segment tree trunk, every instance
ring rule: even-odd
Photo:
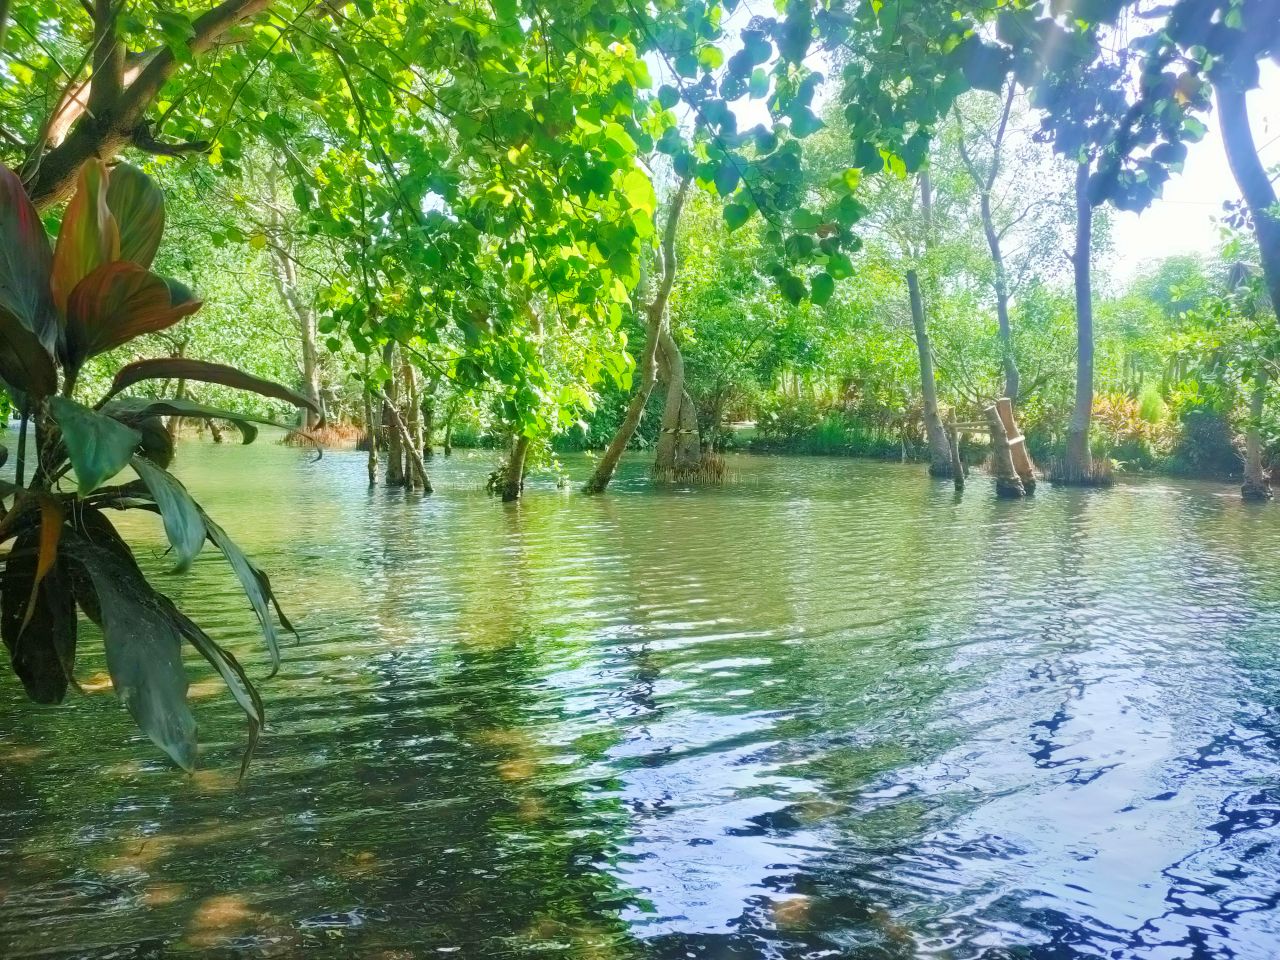
[[[1016,404],[1019,396],[1020,378],[1013,349],[1009,304],[1008,280],[999,237],[994,225],[989,194],[985,193],[980,197],[980,209],[984,228],[993,262],[998,332],[1001,344],[1002,360],[1005,382],[1005,395]]]
[[[1277,194],[1270,178],[1260,159],[1250,126],[1245,90],[1228,77],[1215,85],[1215,89],[1224,144],[1231,169],[1251,214],[1266,285],[1273,309],[1280,321],[1280,210],[1277,206]]]
[[[271,165],[267,174],[271,201],[269,205],[270,221],[274,234],[270,248],[270,261],[273,265],[272,275],[280,298],[293,317],[299,332],[302,373],[302,392],[316,409],[304,409],[303,427],[308,431],[316,429],[322,420],[322,400],[320,388],[317,345],[317,318],[314,304],[305,301],[298,282],[297,269],[290,243],[286,237],[282,219],[276,201],[277,169]]]
[[[434,454],[433,440],[436,405],[435,395],[438,381],[433,378],[424,384],[422,407],[423,441],[423,460],[430,460]]]
[[[637,371],[637,379],[626,415],[584,489],[586,493],[603,493],[611,481],[622,456],[635,433],[657,380],[657,355],[667,307],[677,268],[675,242],[679,218],[689,189],[690,178],[683,178],[672,200],[662,241],[663,274],[653,299],[646,307],[646,341]]]
[[[1008,436],[996,406],[992,405],[983,411],[987,420],[991,439],[997,495],[1002,498],[1021,498],[1027,494],[1021,479],[1016,471],[1011,454]]]
[[[1054,479],[1069,483],[1088,483],[1093,473],[1090,446],[1090,430],[1093,406],[1094,370],[1093,308],[1091,282],[1092,207],[1087,191],[1090,174],[1090,163],[1086,161],[1078,165],[1076,182],[1077,237],[1072,261],[1074,270],[1077,325],[1077,364],[1074,408],[1068,427],[1065,457],[1061,471],[1055,471]]]
[[[378,431],[374,418],[372,399],[367,384],[364,394],[364,413],[366,437],[368,442],[367,461],[368,482],[371,488],[377,484],[378,461]]]
[[[666,404],[656,451],[654,470],[659,479],[675,479],[696,472],[701,466],[701,447],[695,406],[686,389],[683,358],[666,324],[660,327],[658,347],[667,385]]]
[[[952,472],[950,444],[939,411],[936,381],[933,368],[931,348],[918,275],[915,269],[909,269],[906,274],[915,339],[918,350],[924,408],[924,423],[930,455],[930,475],[947,478]]]
[[[1263,466],[1260,421],[1264,412],[1268,381],[1267,375],[1263,372],[1258,375],[1254,382],[1250,397],[1249,412],[1250,418],[1245,431],[1245,443],[1246,451],[1244,469],[1244,481],[1242,487],[1242,498],[1247,501],[1263,501],[1271,499],[1272,495],[1267,474]]]
[[[406,486],[405,469],[401,431],[395,428],[394,424],[399,421],[399,378],[396,374],[395,359],[395,343],[387,343],[384,352],[384,364],[390,373],[382,396],[383,408],[382,422],[388,428],[387,461],[385,484],[390,487]]]
[[[418,383],[415,370],[406,357],[402,362],[402,368],[406,391],[408,416],[407,429],[409,441],[406,446],[406,461],[411,457],[420,459],[423,451],[422,429]],[[422,485],[418,473],[412,469],[412,465],[407,462],[405,472],[412,477],[414,487],[420,490]]]
[[[1005,379],[1005,396],[1016,404],[1019,397],[1020,379],[1013,351],[1009,307],[1008,277],[999,233],[996,229],[991,199],[993,190],[1000,171],[1004,141],[1017,89],[1017,82],[1010,82],[1003,109],[992,143],[992,157],[990,167],[983,176],[966,147],[963,128],[958,143],[962,161],[979,192],[980,216],[993,264],[998,327],[1002,353],[1002,363]]]
[[[407,453],[406,462],[401,466],[412,476],[414,487],[428,494],[432,493],[433,489],[423,463],[414,447],[406,426],[391,398],[385,392],[382,397],[389,416],[391,434],[398,439],[398,447]],[[408,486],[410,481],[406,478],[400,482],[399,486]],[[392,462],[388,462],[388,473],[390,473]]]
[[[529,445],[529,438],[522,433],[517,439],[513,446],[507,465],[501,493],[502,502],[513,502],[519,499],[522,493],[526,458]]]

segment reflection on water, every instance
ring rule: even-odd
[[[713,492],[652,492],[633,465],[609,497],[589,499],[537,483],[521,507],[502,506],[480,493],[488,456],[436,460],[436,497],[365,490],[361,456],[333,453],[320,462],[267,443],[251,448],[187,445],[179,474],[269,573],[305,633],[278,677],[264,685],[270,728],[244,786],[234,781],[244,731],[201,662],[189,661],[202,737],[201,772],[189,780],[163,763],[116,704],[95,651],[80,666],[91,692],[67,710],[31,709],[7,674],[0,682],[0,956],[124,957],[172,955],[460,956],[984,958],[1273,958],[1280,942],[1280,511],[1243,507],[1226,487],[1150,482],[1094,493],[1045,489],[1028,503],[997,502],[980,479],[961,500],[914,468],[843,461],[740,459],[737,483]],[[209,554],[166,589],[261,675],[267,671],[250,612],[228,571]],[[152,570],[165,571],[158,523],[130,517]]]

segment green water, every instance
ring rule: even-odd
[[[203,745],[196,777],[176,773],[138,733],[105,684],[99,644],[83,640],[79,674],[93,691],[53,710],[28,707],[9,674],[0,679],[0,955],[78,957],[243,956],[462,957],[1273,958],[1280,949],[1280,507],[1243,507],[1230,487],[1147,481],[1100,492],[1044,489],[1030,502],[998,502],[980,478],[961,499],[916,468],[835,460],[736,458],[724,489],[653,491],[633,458],[610,495],[589,499],[539,478],[517,508],[484,496],[488,453],[434,461],[432,498],[365,488],[363,455],[333,452],[320,461],[265,441],[253,447],[185,444],[176,472],[266,570],[303,633],[277,677],[262,684],[270,725],[245,783],[235,783],[244,728],[201,661],[188,660]],[[171,596],[262,677],[267,671],[251,612],[223,563],[207,550],[187,576],[166,576],[159,523],[139,515],[124,524]],[[590,464],[567,460],[576,488]]]

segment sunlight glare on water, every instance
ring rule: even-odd
[[[261,683],[270,725],[244,784],[235,782],[245,730],[203,661],[187,658],[203,747],[194,778],[172,770],[111,696],[98,637],[83,634],[78,672],[88,692],[60,709],[31,708],[7,671],[0,681],[0,956],[13,957],[289,956],[428,956],[995,958],[1275,958],[1280,948],[1280,511],[1241,505],[1232,487],[1168,481],[1131,482],[1106,492],[1042,489],[1028,502],[998,502],[982,477],[960,498],[915,467],[836,460],[733,458],[734,482],[717,490],[652,490],[636,455],[608,496],[578,496],[589,462],[568,458],[569,490],[537,479],[519,507],[500,505],[482,493],[492,454],[464,454],[431,463],[438,494],[427,498],[365,487],[363,455],[334,451],[319,462],[265,440],[253,447],[184,444],[175,472],[270,576],[302,633],[277,678]],[[261,678],[268,668],[250,611],[223,562],[208,548],[187,576],[169,576],[158,522],[135,515],[121,520],[167,592]]]

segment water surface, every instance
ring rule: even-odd
[[[188,443],[176,472],[270,575],[303,634],[277,677],[262,684],[270,725],[244,784],[235,783],[244,727],[202,661],[188,659],[203,747],[196,777],[176,773],[138,733],[106,685],[100,643],[82,637],[80,674],[91,692],[56,710],[28,707],[11,675],[0,676],[0,955],[65,957],[244,956],[698,958],[1274,958],[1280,949],[1280,507],[1244,507],[1227,486],[1149,480],[1104,491],[1043,490],[1027,502],[998,502],[982,478],[961,499],[916,468],[836,460],[737,458],[725,489],[653,491],[634,458],[609,496],[588,499],[540,478],[517,508],[483,494],[488,453],[434,461],[435,497],[366,489],[362,455],[332,452],[321,461],[267,442],[248,448]],[[187,576],[168,576],[159,524],[141,515],[124,522],[166,591],[261,676],[267,671],[251,612],[222,561],[207,550]],[[569,459],[568,473],[580,482],[590,464]]]

